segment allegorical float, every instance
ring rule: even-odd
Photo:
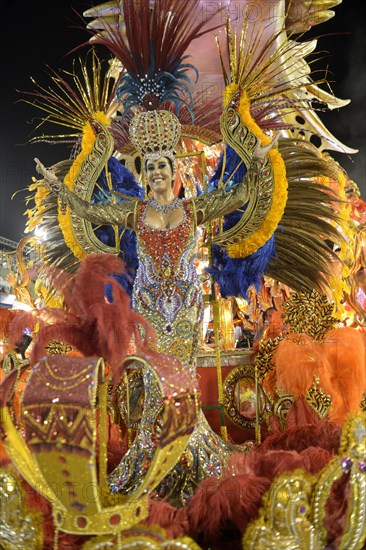
[[[9,282],[17,299],[17,308],[0,310],[1,365],[0,466],[0,547],[6,549],[124,549],[323,548],[360,550],[366,548],[365,205],[358,188],[332,153],[357,154],[331,134],[320,118],[323,110],[345,107],[350,101],[337,98],[328,90],[326,77],[315,78],[312,68],[318,40],[306,36],[311,27],[327,23],[339,1],[207,2],[200,0],[113,0],[84,11],[85,43],[75,50],[72,69],[49,70],[49,82],[33,81],[33,89],[21,94],[41,117],[33,142],[69,143],[70,156],[47,168],[47,159],[35,159],[35,177],[28,183],[26,236],[9,256]]]

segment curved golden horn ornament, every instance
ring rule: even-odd
[[[51,503],[56,531],[61,531],[72,534],[99,535],[116,534],[138,523],[148,515],[148,496],[179,459],[196,424],[199,398],[196,392],[193,380],[189,373],[181,373],[178,386],[175,372],[164,369],[164,378],[158,375],[156,367],[149,356],[129,357],[128,362],[134,361],[145,368],[155,380],[162,408],[163,427],[157,441],[156,452],[143,481],[132,495],[111,494],[107,484],[107,439],[106,435],[107,403],[109,380],[104,377],[104,360],[96,357],[87,358],[55,355],[44,358],[33,368],[23,395],[22,417],[15,422],[12,406],[12,398],[15,375],[11,372],[2,383],[0,427],[6,452],[20,473],[31,486]]]

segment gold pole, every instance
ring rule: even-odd
[[[119,242],[119,226],[113,225],[115,226],[112,226],[115,236],[115,251],[116,255],[118,255],[120,251]],[[111,175],[108,169],[108,165],[107,164],[105,168],[106,178],[109,190],[113,193],[113,187]],[[114,203],[117,201],[113,195],[112,198],[111,202]]]
[[[125,377],[126,391],[127,412],[127,419],[126,417],[127,425],[127,442],[128,448],[130,448],[132,444],[132,430],[130,426],[130,393],[129,380],[127,372],[125,372],[124,377]]]
[[[255,439],[258,446],[261,442],[261,433],[259,415],[259,392],[258,373],[257,366],[255,363],[255,384],[256,406],[256,412],[255,433]]]
[[[217,383],[218,391],[218,402],[220,413],[220,432],[222,437],[227,440],[228,436],[227,432],[227,428],[225,424],[225,418],[223,404],[223,381],[220,342],[220,311],[219,304],[217,299],[215,286],[211,277],[211,287],[210,302],[212,305],[213,320],[214,328],[214,336],[216,360]],[[207,224],[207,241],[209,264],[212,265],[212,228],[211,224]]]

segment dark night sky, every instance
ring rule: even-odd
[[[35,127],[31,117],[39,115],[39,111],[19,102],[21,95],[16,90],[29,91],[33,89],[30,77],[47,84],[46,65],[56,70],[70,67],[71,56],[66,55],[69,50],[87,40],[89,35],[84,29],[74,27],[82,23],[74,11],[81,13],[92,5],[91,1],[68,2],[64,0],[2,0],[2,46],[0,106],[0,157],[1,161],[0,186],[0,236],[19,241],[24,233],[25,221],[24,215],[26,191],[21,191],[11,201],[11,195],[15,192],[26,188],[35,174],[33,158],[38,157],[49,165],[69,156],[64,146],[26,143]],[[331,153],[344,167],[352,179],[356,181],[361,191],[362,197],[366,200],[366,48],[364,19],[352,0],[344,0],[334,10],[336,15],[329,21],[312,29],[311,36],[324,35],[319,40],[317,49],[326,52],[320,64],[321,69],[330,66],[333,94],[342,99],[351,99],[351,104],[339,110],[321,115],[323,121],[336,138],[349,147],[359,149],[359,153],[349,158],[343,154]],[[80,55],[87,50],[82,48]]]

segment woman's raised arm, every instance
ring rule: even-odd
[[[55,195],[57,195],[62,205],[68,206],[82,218],[96,224],[117,225],[132,229],[135,229],[135,214],[139,200],[128,200],[113,204],[92,204],[84,200],[70,190],[63,182],[59,180],[54,170],[47,168],[35,157],[36,171],[42,175],[46,184]]]

